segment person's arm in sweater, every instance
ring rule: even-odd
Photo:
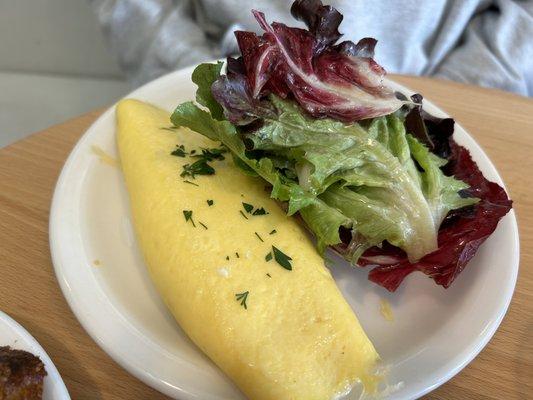
[[[473,84],[499,88],[523,94],[533,95],[533,0],[498,0],[440,1],[441,13],[447,14],[447,25],[439,26],[436,20],[443,20],[443,15],[432,16],[426,12],[417,13],[413,23],[423,32],[418,36],[408,35],[406,25],[392,26],[390,20],[381,18],[378,10],[386,9],[399,17],[405,14],[407,6],[418,8],[421,4],[412,0],[399,0],[393,3],[376,1],[373,5],[375,13],[364,13],[359,3],[343,2],[339,0],[332,3],[345,13],[346,20],[350,20],[350,15],[372,21],[378,39],[380,30],[395,29],[400,37],[403,32],[410,40],[397,39],[397,43],[388,46],[389,51],[399,50],[389,54],[391,64],[411,66],[419,62],[427,62],[427,70],[422,64],[417,72]],[[232,33],[236,23],[244,23],[241,9],[253,7],[247,2],[242,0],[242,8],[238,0],[220,0],[220,12],[201,9],[207,3],[213,8],[216,3],[197,0],[89,0],[95,9],[113,50],[118,56],[120,65],[134,85],[139,85],[163,74],[179,68],[222,57],[236,48]],[[413,57],[419,57],[419,52],[406,51],[405,47],[424,48],[428,35],[423,29],[435,29],[439,36],[439,42],[431,44],[426,58],[396,62],[390,58],[396,54],[409,54]],[[283,20],[289,3],[279,0],[270,2],[261,2],[272,20]],[[389,68],[392,72],[405,73],[414,73],[410,70]]]
[[[205,32],[196,22],[194,18],[195,10],[194,0],[90,0],[110,45],[117,57],[121,69],[126,73],[128,80],[136,86],[151,80],[163,74],[176,69],[219,57],[219,53],[209,41]]]
[[[494,0],[494,5],[479,14],[472,19],[463,36],[462,42],[449,53],[432,75],[446,78],[461,82],[502,89],[526,95],[533,95],[533,1]]]

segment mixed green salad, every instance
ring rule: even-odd
[[[356,43],[346,41],[338,43],[341,34],[337,31],[343,15],[318,1],[296,1],[291,10],[293,15],[307,24],[308,29],[291,28],[279,23],[268,24],[262,12],[253,11],[254,15],[265,32],[261,37],[251,32],[235,32],[242,56],[229,59],[227,63],[201,64],[194,71],[192,79],[197,86],[196,101],[180,104],[170,118],[175,126],[185,126],[215,141],[221,142],[231,153],[236,165],[245,173],[263,179],[271,189],[271,196],[286,207],[288,215],[299,215],[316,238],[319,251],[332,247],[353,265],[370,265],[376,267],[375,281],[393,291],[407,274],[417,269],[429,274],[440,284],[448,286],[463,267],[460,249],[476,240],[476,250],[480,238],[465,239],[472,231],[461,224],[461,218],[472,218],[484,206],[487,193],[475,188],[494,183],[485,180],[468,154],[470,173],[464,176],[451,169],[460,166],[455,158],[464,149],[453,142],[450,131],[441,132],[450,123],[425,114],[421,106],[422,96],[414,96],[410,99],[395,93],[384,84],[385,71],[373,59],[375,40],[367,37]],[[489,217],[493,227],[511,206],[502,188],[497,194],[503,208]],[[445,234],[454,223],[463,227],[449,237]],[[476,223],[487,224],[480,217],[487,218],[487,212],[482,212]],[[430,266],[426,259],[437,255],[438,259]],[[480,179],[468,182],[462,179],[474,176]],[[447,279],[438,281],[440,272]],[[449,267],[456,268],[450,276]]]

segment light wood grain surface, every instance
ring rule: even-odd
[[[63,297],[55,277],[50,257],[48,238],[48,219],[51,199],[55,183],[65,160],[77,140],[101,112],[96,111],[50,128],[0,150],[0,309],[6,312],[27,328],[46,350],[58,368],[73,399],[163,399],[167,398],[140,382],[120,367],[96,345],[78,323]],[[515,400],[533,398],[533,217],[533,100],[499,91],[422,78],[395,76],[396,80],[420,92],[454,117],[480,143],[500,172],[513,199],[519,222],[521,245],[521,266],[516,290],[508,313],[494,337],[478,357],[453,379],[425,397],[432,400],[504,399]]]

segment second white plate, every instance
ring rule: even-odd
[[[57,369],[45,351],[35,339],[16,321],[4,312],[0,311],[0,346],[8,346],[13,349],[24,350],[29,352],[39,357],[45,366],[47,375],[44,379],[43,386],[43,400],[70,400],[70,397],[63,381]]]

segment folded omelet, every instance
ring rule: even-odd
[[[152,279],[174,317],[193,342],[220,367],[251,400],[330,400],[359,380],[371,392],[377,381],[372,372],[379,357],[305,231],[270,198],[261,179],[247,176],[235,167],[228,152],[223,160],[214,160],[208,163],[215,171],[213,175],[179,176],[196,160],[189,153],[201,154],[201,149],[219,148],[220,144],[213,142],[187,129],[169,129],[169,113],[136,100],[123,100],[116,107],[118,126],[117,137],[121,163],[129,193],[136,235]]]

